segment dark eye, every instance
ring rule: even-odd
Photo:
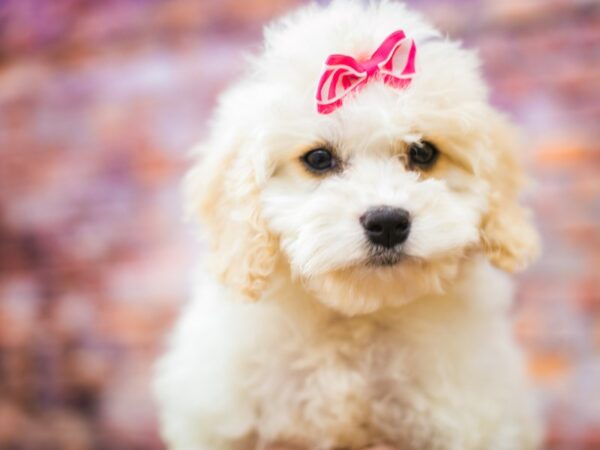
[[[318,148],[313,150],[312,150],[302,156],[302,160],[309,169],[314,172],[321,173],[327,172],[333,170],[338,165],[336,160],[330,151],[324,148]]]
[[[436,161],[439,153],[438,149],[431,143],[426,141],[414,143],[409,146],[409,161],[411,167],[417,167],[423,169],[427,169],[432,167]]]

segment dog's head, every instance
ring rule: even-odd
[[[400,89],[376,79],[344,98],[342,106],[328,114],[317,113],[314,93],[328,55],[338,53],[364,59],[394,30],[402,29],[408,36],[431,36],[437,33],[417,15],[394,2],[366,5],[340,0],[325,8],[315,6],[303,9],[266,29],[266,47],[244,79],[223,95],[211,136],[201,149],[207,160],[191,171],[187,182],[190,204],[206,222],[213,247],[212,263],[224,281],[250,298],[259,298],[275,268],[282,265],[322,302],[346,314],[365,313],[387,305],[402,304],[422,295],[442,291],[446,283],[456,277],[464,261],[484,252],[494,265],[508,271],[524,267],[537,252],[537,239],[524,210],[516,203],[523,177],[515,156],[514,130],[489,104],[476,57],[454,42],[441,38],[416,43],[415,73],[409,85]]]

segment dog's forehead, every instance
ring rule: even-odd
[[[465,102],[480,101],[485,98],[485,90],[479,78],[477,59],[454,42],[441,38],[438,32],[417,13],[407,10],[403,4],[387,2],[365,4],[349,1],[337,1],[326,7],[306,8],[271,26],[265,32],[265,50],[255,61],[254,73],[259,83],[269,88],[263,103],[266,110],[279,116],[293,114],[306,118],[329,120],[326,114],[317,114],[316,101],[317,86],[324,70],[324,62],[330,54],[344,54],[359,60],[369,57],[389,34],[400,29],[410,38],[415,40],[417,46],[416,71],[410,85],[404,89],[376,86],[384,83],[379,80],[370,81],[365,89],[344,99],[344,105],[330,115],[343,118],[346,123],[353,123],[351,116],[384,115],[381,119],[384,123],[394,116],[402,119],[414,118],[427,108],[432,112],[443,113]],[[431,40],[431,36],[438,36],[437,40]]]
[[[266,134],[285,142],[295,138],[300,146],[321,141],[342,145],[346,149],[367,149],[389,147],[401,140],[405,142],[424,136],[431,138],[440,137],[458,140],[471,135],[473,129],[477,129],[484,116],[481,111],[485,108],[485,88],[474,72],[445,66],[440,60],[438,69],[417,74],[407,89],[397,89],[378,81],[370,82],[360,91],[347,96],[341,106],[330,114],[319,114],[311,82],[302,87],[282,81],[266,84],[263,114],[254,114],[254,119]],[[433,43],[430,52],[435,64],[436,54],[444,56],[444,48],[433,48]],[[438,75],[443,68],[449,69],[444,76]],[[466,63],[462,67],[469,69]]]

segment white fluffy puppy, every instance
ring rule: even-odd
[[[513,291],[504,272],[524,267],[537,252],[537,238],[524,209],[516,201],[522,182],[511,125],[489,105],[475,55],[443,37],[418,15],[391,1],[369,3],[337,1],[328,6],[308,6],[265,29],[265,47],[243,79],[222,96],[210,137],[200,148],[207,160],[193,168],[187,180],[189,205],[205,224],[211,246],[208,269],[200,271],[194,300],[186,307],[156,372],[155,389],[159,403],[163,436],[172,450],[248,450],[278,444],[310,449],[354,449],[380,443],[400,449],[516,450],[537,448],[540,434],[519,351],[513,339],[508,315]]]

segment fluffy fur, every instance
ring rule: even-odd
[[[265,29],[265,47],[243,79],[222,96],[209,139],[199,147],[206,159],[193,168],[186,182],[189,208],[203,220],[211,247],[208,268],[199,271],[195,298],[186,306],[157,369],[155,387],[160,409],[162,432],[171,450],[248,450],[281,443],[306,449],[359,448],[383,442],[400,450],[524,450],[538,447],[539,432],[519,352],[511,336],[508,314],[512,295],[509,279],[501,272],[523,268],[537,252],[536,234],[517,199],[522,182],[512,127],[488,104],[476,57],[457,43],[443,38],[418,46],[417,73],[408,89],[398,90],[374,81],[330,115],[318,115],[313,92],[328,54],[369,55],[389,33],[401,28],[410,36],[438,33],[418,15],[395,2],[363,3],[338,0],[327,7],[311,6],[296,12]],[[413,223],[399,262],[391,267],[371,264],[371,249],[358,219],[370,206],[391,205],[409,210]],[[304,168],[299,156],[318,146],[329,146],[342,162],[342,171],[317,177]],[[432,170],[419,172],[407,168],[407,145],[424,138],[436,144],[442,154]]]

